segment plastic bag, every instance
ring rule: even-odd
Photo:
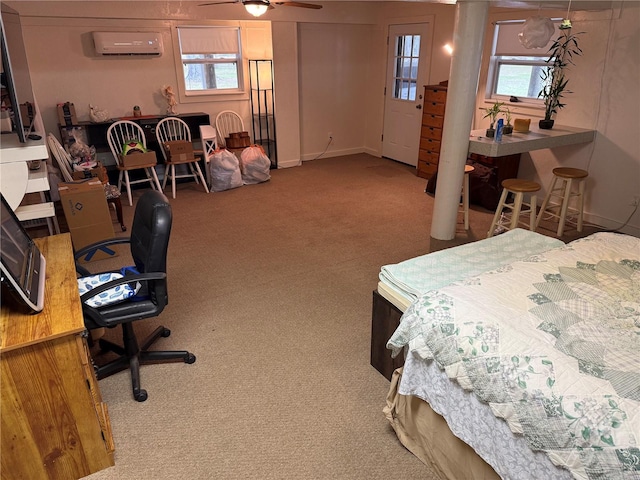
[[[210,159],[209,167],[211,184],[209,189],[214,192],[219,192],[230,189],[239,187],[243,185],[242,177],[240,169],[240,163],[237,157],[232,153],[225,149],[219,149],[214,152]]]
[[[244,184],[255,184],[267,181],[270,179],[270,167],[271,163],[269,159],[266,155],[262,147],[258,145],[251,145],[243,150],[241,154],[241,163],[242,179]]]

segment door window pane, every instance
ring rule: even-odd
[[[395,37],[395,58],[394,85],[393,98],[400,100],[415,101],[417,92],[417,82],[419,62],[420,46],[420,35],[404,35]]]

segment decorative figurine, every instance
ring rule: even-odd
[[[109,113],[105,110],[100,110],[97,106],[89,105],[90,109],[89,113],[91,121],[97,123],[106,121],[110,118]]]
[[[166,99],[168,104],[167,109],[167,114],[174,115],[177,113],[176,107],[178,103],[175,98],[175,95],[171,86],[170,85],[166,85],[162,87],[162,94]]]

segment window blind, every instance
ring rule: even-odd
[[[555,40],[560,35],[559,24],[554,22],[556,30],[549,42],[544,48],[538,48],[528,49],[520,43],[518,35],[522,30],[524,22],[498,22],[495,29],[494,46],[494,56],[517,56],[540,57],[548,57],[548,49]]]
[[[239,52],[239,28],[233,27],[179,27],[178,32],[180,40],[180,46],[182,54],[207,54],[214,53],[235,54]]]

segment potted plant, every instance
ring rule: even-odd
[[[512,134],[513,130],[513,126],[511,123],[511,113],[509,107],[504,107],[506,108],[502,111],[505,115],[505,121],[506,123],[503,129],[503,134],[507,135]]]
[[[486,131],[486,136],[489,138],[493,138],[495,135],[495,131],[494,127],[497,116],[503,111],[501,109],[504,104],[503,102],[496,102],[490,107],[485,108],[485,114],[483,118],[490,118],[490,127]]]
[[[554,42],[549,49],[549,57],[546,61],[547,65],[543,70],[540,77],[543,82],[543,87],[537,96],[544,100],[545,110],[545,114],[544,119],[539,122],[540,129],[549,129],[553,127],[554,121],[552,117],[559,110],[565,106],[561,101],[564,93],[571,93],[567,88],[568,78],[566,78],[565,71],[568,65],[573,64],[573,57],[582,54],[582,50],[578,47],[577,37],[580,33],[572,34],[569,27],[561,28],[562,33]]]

